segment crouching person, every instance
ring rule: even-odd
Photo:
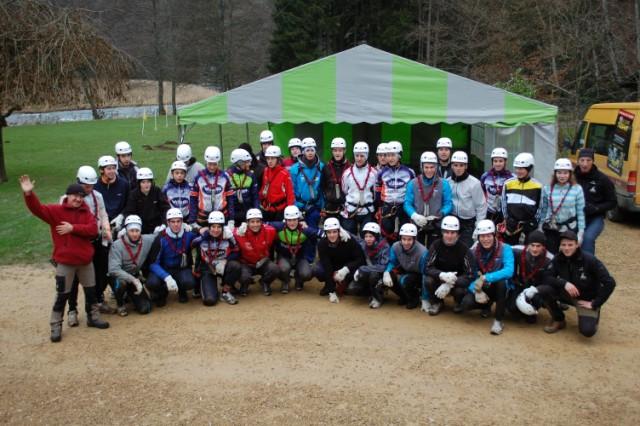
[[[208,216],[209,228],[193,241],[193,246],[199,248],[202,261],[200,265],[201,271],[201,293],[203,304],[207,306],[214,306],[218,300],[218,280],[222,282],[222,291],[219,298],[231,305],[237,304],[237,300],[233,295],[231,290],[240,277],[241,266],[238,260],[239,256],[239,251],[231,229],[224,227],[225,221],[224,213],[218,211],[213,211]]]
[[[417,307],[419,303],[419,289],[422,288],[422,273],[425,269],[426,262],[428,257],[428,250],[421,243],[417,241],[417,227],[413,224],[404,224],[400,229],[399,235],[401,239],[391,246],[389,263],[383,275],[383,284],[391,288],[399,297],[399,305],[406,305],[406,309],[413,309]]]
[[[538,310],[545,304],[537,288],[545,283],[549,264],[554,257],[546,248],[546,237],[542,231],[534,230],[527,237],[526,246],[513,246],[514,260],[514,275],[512,281],[512,287],[508,289],[507,304],[507,309],[514,317],[523,317],[527,323],[536,323]]]
[[[152,298],[158,307],[164,306],[169,292],[178,293],[180,303],[188,302],[187,291],[194,288],[195,282],[192,272],[193,261],[191,251],[192,242],[196,238],[196,234],[190,231],[186,231],[183,225],[183,216],[181,210],[176,208],[170,208],[166,215],[168,227],[158,236],[155,243],[158,253],[154,263],[150,267],[150,272],[146,287],[152,292]]]
[[[497,240],[495,225],[490,219],[480,220],[475,230],[478,240],[471,249],[478,272],[477,278],[468,286],[468,293],[464,297],[462,305],[464,311],[476,308],[482,309],[482,317],[489,317],[492,303],[496,302],[495,319],[490,330],[492,335],[500,335],[504,329],[503,321],[506,305],[506,294],[508,282],[512,277],[514,272],[514,258],[511,246]]]
[[[278,276],[280,271],[277,265],[271,260],[271,256],[277,236],[276,229],[269,225],[263,223],[263,217],[262,212],[258,209],[252,208],[247,211],[246,218],[247,222],[242,224],[234,232],[234,236],[239,246],[240,252],[241,272],[239,280],[241,285],[240,290],[240,295],[244,296],[248,296],[248,288],[253,275],[260,275],[260,286],[265,296],[272,295],[271,284]]]
[[[384,285],[382,281],[383,275],[389,260],[390,248],[385,238],[382,238],[380,226],[374,222],[369,222],[363,225],[362,231],[364,235],[360,243],[362,249],[364,253],[366,263],[358,268],[354,275],[354,282],[358,289],[367,289],[370,294],[369,308],[374,309],[380,308],[384,300]]]
[[[52,342],[60,342],[61,336],[64,310],[72,288],[73,278],[77,275],[85,293],[85,309],[87,313],[87,326],[104,329],[109,327],[109,323],[101,320],[95,290],[95,278],[92,260],[94,253],[94,248],[92,242],[98,235],[98,227],[94,216],[84,201],[85,192],[80,184],[71,184],[66,191],[67,198],[63,204],[42,205],[33,191],[34,185],[29,176],[23,174],[20,178],[20,183],[28,209],[37,217],[49,224],[53,245],[53,259],[56,263],[56,297],[53,307],[50,320],[51,332],[50,338]]]
[[[422,311],[434,316],[440,313],[444,304],[444,300],[448,295],[452,294],[455,302],[454,313],[462,313],[462,301],[467,292],[468,287],[473,278],[473,257],[469,249],[460,238],[460,221],[454,216],[446,216],[441,223],[441,231],[442,237],[434,242],[430,247],[422,290]]]
[[[565,302],[575,306],[578,314],[578,327],[581,334],[586,337],[591,337],[596,334],[602,305],[608,300],[616,285],[615,281],[601,261],[592,255],[584,251],[579,247],[577,234],[572,231],[566,231],[560,234],[560,250],[548,267],[549,273],[546,283],[538,288],[552,317],[552,323],[543,330],[548,333],[554,333],[566,327],[564,314],[557,302]]]
[[[114,285],[118,307],[117,311],[120,316],[127,316],[128,312],[125,305],[125,298],[128,296],[132,302],[136,311],[140,314],[148,314],[151,310],[151,302],[143,287],[141,269],[149,254],[156,236],[149,234],[141,235],[142,221],[138,215],[128,215],[124,223],[126,233],[112,245],[109,253],[108,274],[114,281]]]
[[[319,263],[314,270],[314,274],[324,285],[320,292],[321,296],[329,296],[330,303],[339,303],[338,293],[341,295],[346,288],[346,284],[351,281],[356,270],[365,263],[364,255],[359,245],[351,236],[348,232],[341,228],[338,218],[331,217],[326,219],[323,226],[325,235],[318,243],[318,251]]]

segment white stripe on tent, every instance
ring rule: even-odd
[[[393,56],[368,46],[357,46],[359,47],[336,55],[336,122],[364,122],[373,123],[382,122],[390,122],[392,118],[392,66]]]
[[[448,105],[447,122],[452,123],[460,122],[465,123],[494,123],[501,122],[504,117],[504,91],[488,85],[483,84],[449,73],[448,76]]]
[[[278,122],[282,121],[282,82],[281,73],[243,86],[227,92],[228,102],[227,100],[228,122],[241,123],[251,122],[255,123],[268,122]]]

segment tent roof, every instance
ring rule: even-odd
[[[182,108],[178,112],[180,124],[289,122],[294,123],[311,122],[382,123],[483,123],[503,125],[513,125],[556,122],[557,107],[524,97],[392,54],[363,44],[242,86]]]

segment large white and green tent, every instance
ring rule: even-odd
[[[484,164],[489,164],[489,152],[496,146],[503,146],[513,153],[523,151],[533,152],[538,164],[536,176],[550,176],[556,153],[556,129],[557,107],[524,97],[392,54],[363,44],[353,48],[297,67],[242,86],[182,108],[178,112],[180,125],[239,123],[266,123],[274,132],[277,144],[285,148],[290,137],[314,136],[326,149],[332,137],[342,136],[351,144],[359,140],[368,141],[374,151],[376,143],[399,139],[405,150],[404,157],[415,165],[421,151],[435,148],[435,142],[440,135],[452,137],[455,148],[469,151],[474,159],[476,171]]]

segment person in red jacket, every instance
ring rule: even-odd
[[[87,326],[103,329],[109,327],[109,323],[101,320],[95,290],[95,278],[92,260],[94,253],[94,248],[92,242],[98,235],[98,230],[95,218],[84,200],[85,193],[83,187],[79,184],[71,184],[66,191],[66,200],[61,204],[54,204],[42,205],[33,191],[34,183],[27,175],[20,176],[20,183],[28,209],[37,217],[50,225],[50,230],[53,243],[53,253],[52,258],[56,265],[56,297],[53,307],[50,321],[52,342],[60,342],[64,310],[71,291],[74,278],[77,275],[85,293],[85,307],[87,314]]]
[[[253,275],[261,275],[260,282],[263,293],[267,296],[271,296],[271,283],[280,275],[280,270],[276,263],[272,261],[271,257],[277,237],[277,232],[275,228],[269,225],[263,223],[263,219],[262,212],[258,209],[248,209],[246,217],[247,221],[234,231],[234,235],[240,250],[241,272],[239,281],[241,285],[240,294],[245,297],[248,293],[248,286]]]
[[[284,217],[284,210],[286,206],[295,204],[295,197],[291,177],[288,170],[282,165],[281,158],[281,149],[277,146],[271,146],[266,149],[265,155],[268,167],[264,170],[259,193],[260,206],[266,221],[281,221]]]

